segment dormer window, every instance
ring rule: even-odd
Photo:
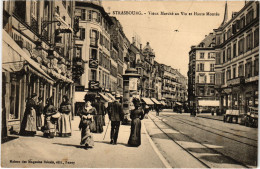
[[[202,43],[200,43],[199,47],[205,47],[205,45],[202,41]]]

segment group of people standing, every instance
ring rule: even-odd
[[[65,95],[63,96],[61,105],[60,105],[59,109],[55,107],[54,106],[53,101],[53,97],[48,98],[46,101],[46,106],[43,105],[42,98],[37,98],[37,94],[33,93],[31,97],[31,98],[28,99],[26,103],[26,107],[23,120],[22,122],[20,134],[26,136],[33,136],[35,135],[37,130],[39,130],[43,131],[45,137],[49,138],[53,138],[56,136],[67,137],[71,136],[72,129],[71,128],[71,105],[69,101],[69,98]],[[44,125],[42,122],[42,115],[44,115]]]
[[[46,106],[43,106],[42,98],[37,98],[37,94],[34,93],[26,102],[26,108],[24,116],[21,127],[21,135],[28,136],[34,136],[37,130],[41,130],[43,132],[43,136],[49,138],[54,138],[55,136],[66,137],[70,137],[72,132],[71,123],[71,102],[70,104],[69,99],[65,94],[62,98],[62,102],[58,108],[55,107],[53,103],[53,97],[48,98],[46,101]],[[116,96],[116,100],[110,103],[105,107],[104,103],[101,102],[99,96],[93,97],[86,95],[84,101],[85,99],[85,104],[82,108],[78,113],[81,119],[79,124],[79,128],[81,131],[81,140],[80,144],[84,146],[87,149],[93,147],[94,145],[93,133],[102,133],[105,125],[105,115],[108,114],[111,124],[110,143],[116,146],[118,137],[120,125],[124,118],[124,114],[121,101],[120,96]],[[133,102],[135,109],[130,111],[131,125],[131,130],[128,142],[129,146],[137,146],[141,145],[141,120],[144,118],[146,111],[144,112],[139,99],[135,98],[134,97]],[[44,115],[44,124],[42,124],[42,115]]]

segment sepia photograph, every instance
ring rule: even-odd
[[[259,43],[259,0],[223,1],[204,0],[200,1],[128,0],[120,1],[102,0],[5,0],[0,2],[2,7],[1,65],[2,69],[1,86],[1,168],[8,168],[258,168],[258,161]]]

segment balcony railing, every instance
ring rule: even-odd
[[[31,18],[31,26],[32,30],[36,33],[38,33],[39,29],[38,30],[39,26],[38,28],[38,23],[36,19],[32,17]]]

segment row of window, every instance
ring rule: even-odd
[[[110,40],[109,40],[98,31],[97,30],[91,29],[90,32],[90,45],[94,47],[98,47],[98,39],[100,44],[100,45],[104,46],[107,50],[110,50]],[[79,28],[79,30],[76,35],[78,39],[83,40],[86,38],[86,32],[85,28]]]
[[[216,44],[218,45],[224,42],[228,39],[233,35],[234,35],[242,29],[247,25],[251,23],[254,18],[258,18],[259,16],[259,5],[257,2],[256,9],[256,17],[254,17],[254,9],[249,10],[246,15],[247,16],[241,16],[240,18],[233,22],[232,26],[226,31],[228,32],[223,32],[222,37],[218,35],[216,37]]]
[[[259,46],[259,30],[258,28],[253,32],[251,32],[247,34],[246,38],[242,38],[238,41],[238,45],[237,42],[235,42],[231,45],[230,45],[220,53],[216,53],[216,64],[221,64],[231,60],[231,59],[236,57],[254,48]],[[221,55],[222,54],[222,60],[220,55]]]
[[[197,77],[197,83],[207,83],[207,75],[203,74],[199,74]],[[209,76],[210,80],[209,83],[214,84],[215,84],[215,74],[210,74]]]
[[[81,21],[82,20],[85,20],[94,22],[99,23],[108,33],[109,29],[109,25],[107,21],[102,17],[101,13],[93,10],[79,9],[75,9],[75,17],[79,17]]]
[[[215,91],[214,88],[209,88],[211,87],[207,88],[205,86],[201,86],[197,88],[197,95],[200,96],[214,96],[215,95]]]
[[[209,52],[208,55],[208,59],[215,59],[215,52]],[[200,59],[204,59],[205,53],[204,52],[200,52]]]
[[[233,65],[232,67],[228,67],[227,70],[222,70],[222,72],[220,73],[216,73],[216,81],[219,85],[220,84],[224,85],[226,80],[235,79],[233,78],[239,77],[243,77],[248,78],[256,76],[258,76],[259,72],[259,60],[257,57],[253,62],[251,59],[247,60],[247,61],[245,64],[242,62],[239,63],[238,68],[237,65]]]
[[[204,67],[204,63],[198,63],[197,66],[197,71],[203,72],[204,71],[205,71]],[[210,64],[210,71],[214,72],[214,70],[215,64]]]

